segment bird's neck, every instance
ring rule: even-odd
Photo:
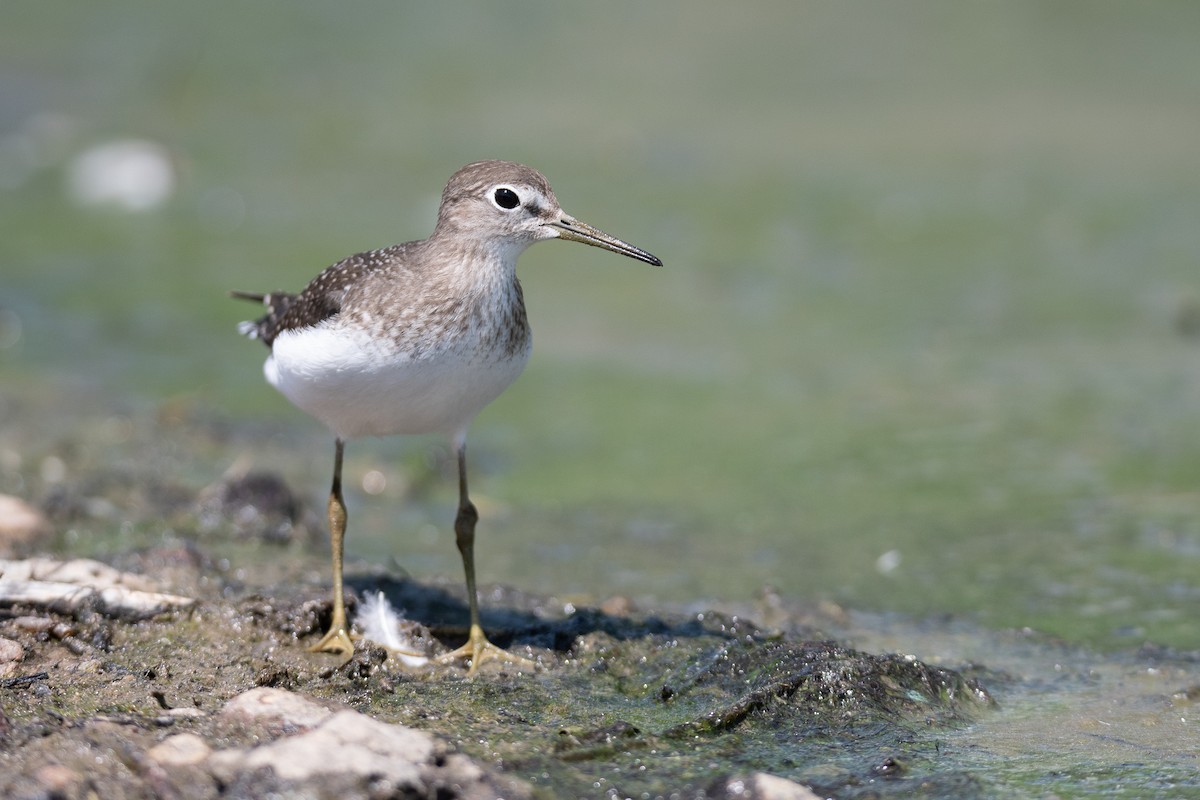
[[[432,261],[440,264],[443,270],[471,280],[486,282],[498,281],[508,283],[515,279],[516,265],[520,256],[533,242],[517,239],[475,235],[461,229],[446,231],[440,226],[424,244],[430,251],[438,254]]]

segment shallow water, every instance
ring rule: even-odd
[[[1119,653],[1103,654],[1026,632],[988,632],[950,620],[912,624],[900,619],[857,615],[852,625],[856,643],[868,649],[912,653],[934,665],[947,658],[960,666],[971,663],[985,665],[990,674],[982,679],[998,702],[998,708],[968,726],[939,735],[940,755],[957,767],[989,777],[997,791],[1012,791],[1018,796],[1093,797],[1200,796],[1197,774],[1196,693],[1200,671],[1196,658],[1151,647]]]
[[[567,210],[664,258],[661,271],[561,243],[538,245],[521,260],[536,349],[528,374],[477,420],[471,442],[481,578],[583,600],[622,594],[665,601],[747,601],[768,584],[785,597],[923,617],[953,612],[994,629],[1036,629],[1075,645],[1125,651],[1145,643],[1198,648],[1200,525],[1199,177],[1181,166],[1199,162],[1195,7],[1164,2],[1147,9],[1021,3],[986,9],[930,2],[903,12],[883,3],[847,11],[782,4],[756,14],[680,5],[579,10],[477,7],[470,15],[381,5],[359,16],[305,6],[272,7],[167,7],[125,3],[62,17],[26,3],[0,34],[0,394],[3,491],[43,493],[75,440],[117,436],[149,408],[167,418],[179,407],[228,427],[231,436],[174,465],[180,483],[203,487],[235,462],[281,472],[319,506],[332,456],[328,437],[261,382],[262,349],[232,331],[251,310],[224,297],[226,289],[293,289],[346,253],[427,234],[444,178],[475,157],[514,157],[546,171]],[[348,453],[352,557],[395,561],[415,575],[459,575],[450,527],[454,498],[440,442],[354,442]],[[69,188],[72,160],[98,143],[127,137],[147,138],[169,149],[177,182],[166,204],[140,213],[85,205]],[[1113,746],[1100,727],[1077,740],[1101,750]],[[1012,712],[1011,742],[1023,736],[1019,702]],[[1177,752],[1165,722],[1154,747]],[[1001,744],[979,749],[1010,769]]]

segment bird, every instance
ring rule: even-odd
[[[262,370],[267,381],[296,406],[322,422],[334,435],[333,475],[327,506],[333,573],[332,617],[328,631],[309,650],[352,657],[354,646],[343,600],[343,551],[348,517],[342,491],[342,466],[347,440],[375,436],[439,434],[449,437],[456,456],[459,500],[454,522],[455,538],[464,569],[470,627],[466,643],[438,659],[446,664],[465,662],[472,676],[486,660],[500,660],[524,669],[534,664],[489,642],[480,622],[474,553],[475,530],[479,515],[468,494],[466,446],[468,430],[475,416],[519,377],[531,354],[532,336],[516,267],[519,256],[535,242],[558,239],[601,248],[657,267],[661,259],[573,217],[562,209],[547,179],[535,169],[512,161],[486,160],[467,164],[452,175],[443,191],[433,231],[427,238],[352,255],[322,270],[300,293],[233,291],[230,295],[263,304],[265,315],[237,326],[240,333],[270,348]]]

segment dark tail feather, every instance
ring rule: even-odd
[[[234,298],[248,300],[260,303],[268,309],[266,315],[254,321],[245,321],[238,324],[238,332],[249,338],[263,340],[269,347],[274,340],[280,320],[297,296],[290,293],[276,292],[263,294],[238,291],[230,291],[230,296]]]

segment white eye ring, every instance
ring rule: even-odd
[[[498,208],[505,211],[511,211],[521,207],[521,200],[519,192],[513,186],[501,185],[493,188],[490,194],[490,201]]]

